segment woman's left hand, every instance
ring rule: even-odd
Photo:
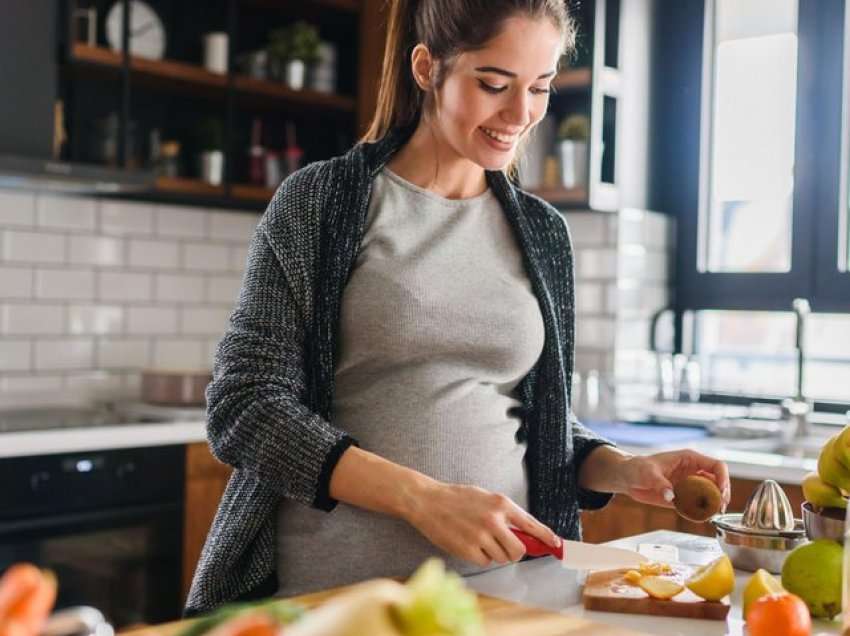
[[[619,480],[622,485],[622,492],[639,502],[666,507],[673,507],[673,488],[676,483],[690,475],[701,475],[713,481],[721,491],[722,511],[728,505],[731,493],[728,469],[724,462],[701,454],[692,450],[678,450],[643,456],[631,456],[619,465]]]

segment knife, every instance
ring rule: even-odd
[[[586,570],[604,570],[626,568],[636,568],[642,563],[649,561],[647,557],[635,551],[626,549],[567,540],[562,539],[560,548],[554,548],[525,532],[515,528],[510,529],[524,545],[528,556],[538,556],[551,555],[561,562],[562,566],[569,569]]]

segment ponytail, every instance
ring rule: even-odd
[[[384,57],[375,113],[368,129],[361,141],[368,142],[378,140],[394,127],[410,124],[418,120],[423,100],[422,91],[415,82],[409,67],[411,53],[417,43],[415,17],[417,0],[390,0],[390,11]]]

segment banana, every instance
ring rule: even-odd
[[[848,425],[835,437],[834,448],[835,458],[850,471],[850,425]]]
[[[805,499],[815,507],[820,508],[847,508],[847,501],[838,489],[831,485],[826,483],[819,477],[817,473],[811,472],[805,476],[802,482],[802,489]]]
[[[818,473],[822,481],[839,489],[850,490],[850,469],[847,468],[837,459],[835,446],[838,436],[834,436],[825,444],[821,451],[818,461]]]

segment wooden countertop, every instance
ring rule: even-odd
[[[622,627],[607,625],[579,617],[566,615],[527,606],[485,595],[479,595],[479,600],[485,621],[485,636],[591,636],[639,636],[646,633],[632,631]],[[119,636],[174,636],[191,621],[179,621],[121,632]],[[316,607],[347,589],[344,587],[296,597],[291,600],[309,609]]]

